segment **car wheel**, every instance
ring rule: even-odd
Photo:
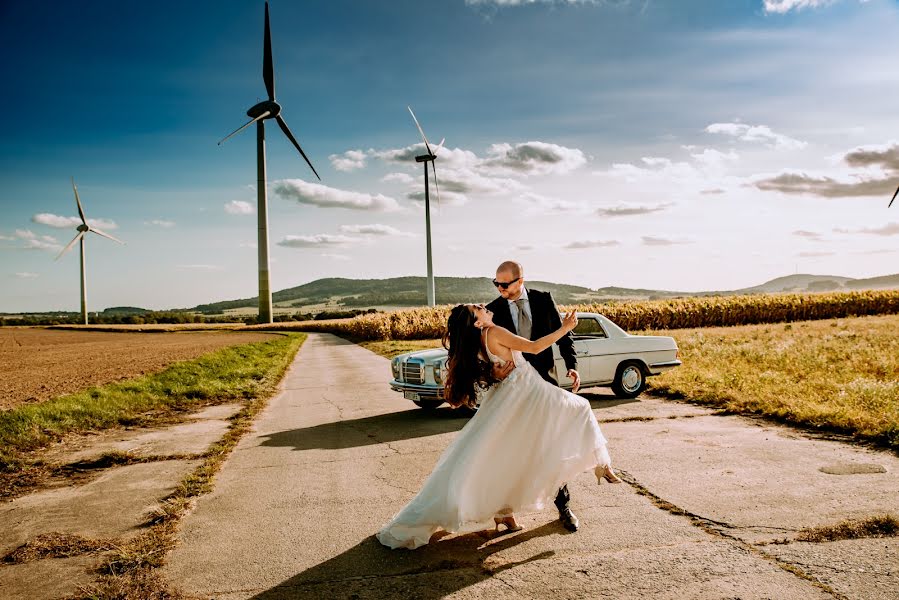
[[[615,379],[612,385],[612,389],[617,397],[624,398],[634,398],[640,394],[645,387],[646,380],[644,371],[639,363],[633,362],[619,364]]]
[[[425,410],[434,410],[443,404],[443,401],[439,400],[413,400],[412,402],[417,406]]]

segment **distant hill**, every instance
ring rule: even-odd
[[[364,279],[326,278],[273,293],[273,302],[283,307],[287,304],[297,307],[325,304],[338,304],[348,307],[393,306],[417,306],[426,304],[426,278],[410,276],[386,279]],[[490,278],[470,278],[436,277],[435,282],[436,295],[440,303],[451,303],[489,301],[496,297],[496,291]],[[528,281],[534,288],[552,292],[557,302],[562,303],[585,302],[597,297],[597,293],[585,287],[537,281]],[[193,310],[208,314],[214,314],[243,307],[253,307],[257,305],[257,297],[198,305]]]
[[[763,293],[802,292],[899,288],[899,274],[863,279],[826,275],[795,274],[777,278],[759,285],[738,290],[693,292],[627,288],[610,286],[594,290],[580,286],[528,280],[528,285],[551,293],[559,304],[598,302],[614,299],[637,299]],[[282,308],[294,308],[299,312],[305,307],[323,306],[354,308],[363,308],[379,306],[420,306],[426,304],[425,278],[409,276],[385,279],[326,278],[273,293],[273,303]],[[437,300],[442,304],[488,301],[496,297],[496,291],[490,279],[482,277],[474,278],[436,277],[435,282]],[[190,310],[208,314],[219,314],[227,310],[257,307],[258,301],[255,297],[199,305]]]

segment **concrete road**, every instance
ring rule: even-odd
[[[166,576],[191,596],[215,598],[698,598],[899,598],[899,546],[896,538],[857,540],[824,544],[770,542],[791,539],[800,528],[897,511],[899,458],[835,441],[807,438],[793,430],[738,417],[718,416],[702,408],[648,398],[620,401],[599,390],[586,390],[626,485],[598,485],[588,472],[570,484],[573,508],[582,521],[581,531],[570,535],[558,524],[554,510],[521,515],[524,531],[498,537],[489,532],[445,536],[414,552],[381,547],[371,535],[413,496],[441,453],[468,420],[450,409],[424,412],[387,388],[389,361],[331,335],[315,334],[302,347],[278,394],[228,460],[210,493],[183,522],[181,544],[170,557]]]

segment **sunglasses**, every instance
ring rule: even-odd
[[[520,277],[508,282],[500,282],[494,279],[492,282],[494,286],[503,289],[507,289],[512,285],[520,280]]]

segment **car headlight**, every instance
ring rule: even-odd
[[[400,363],[398,359],[393,359],[391,362],[391,367],[393,376],[395,380],[400,380]]]
[[[442,361],[434,364],[434,377],[435,383],[439,384],[443,384],[443,372],[444,364]]]

